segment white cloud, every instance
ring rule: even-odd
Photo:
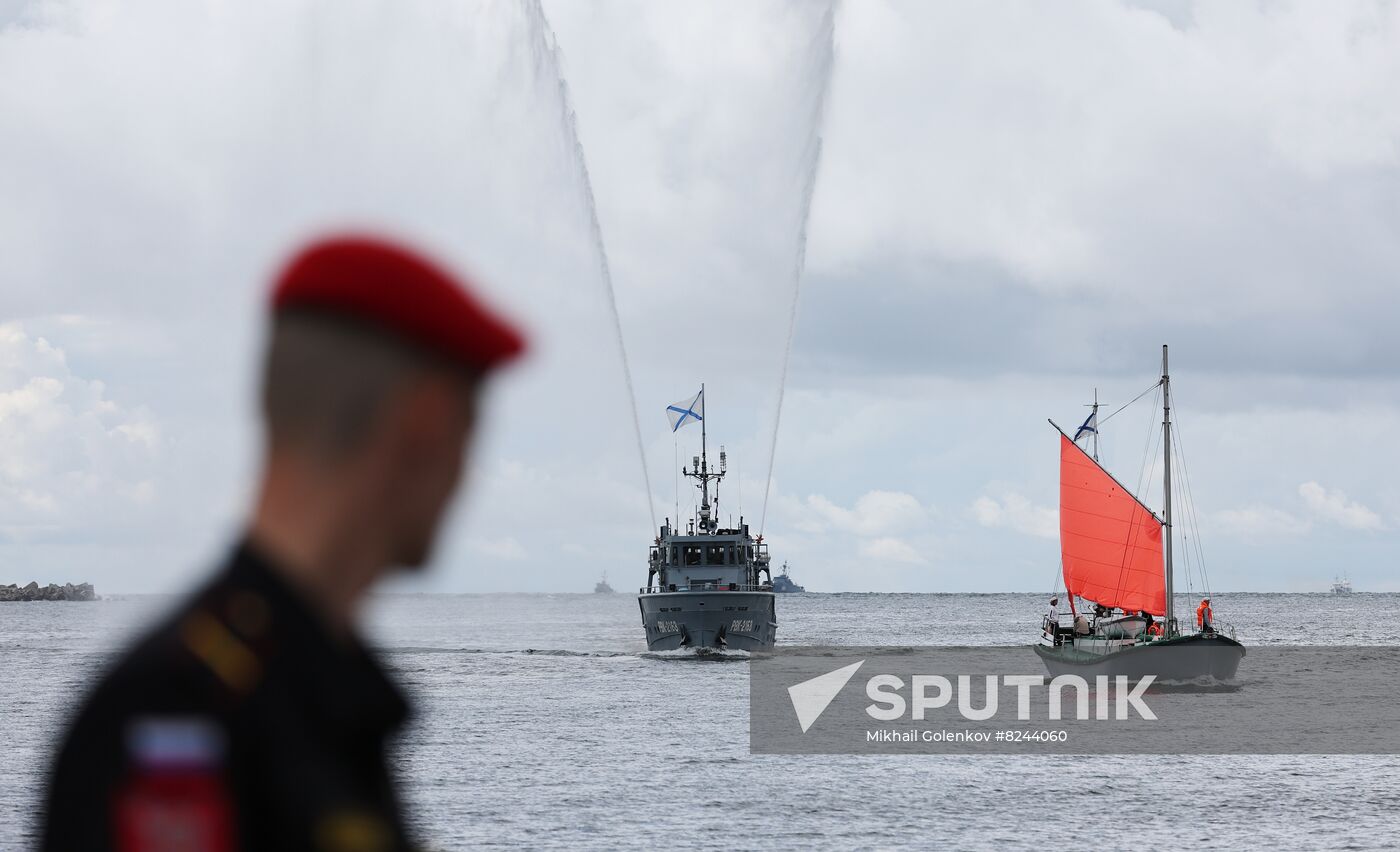
[[[1058,515],[1055,509],[1035,505],[1021,494],[1010,492],[1003,495],[1000,500],[985,495],[976,499],[971,506],[972,516],[981,526],[995,528],[1008,528],[1025,535],[1043,538],[1057,538],[1059,534]]]
[[[840,588],[1032,587],[1053,556],[1053,456],[1041,415],[1075,423],[1093,386],[1116,406],[1147,386],[1160,339],[1172,341],[1197,497],[1222,529],[1379,529],[1350,539],[1353,564],[1383,565],[1395,529],[1324,489],[1318,513],[1291,490],[1323,468],[1389,518],[1400,518],[1400,494],[1384,473],[1397,467],[1397,300],[1400,101],[1390,96],[1400,61],[1400,16],[1375,3],[1197,4],[1184,24],[1117,3],[1021,4],[1011,16],[979,6],[871,1],[843,5],[798,327],[766,531],[777,557]],[[647,513],[613,339],[568,140],[561,134],[559,89],[517,4],[383,2],[235,4],[74,1],[22,27],[0,28],[0,316],[23,317],[35,367],[4,374],[5,406],[35,442],[0,452],[7,534],[81,537],[128,522],[112,505],[163,521],[149,553],[103,543],[92,564],[125,565],[139,587],[185,529],[213,539],[239,511],[255,439],[248,410],[267,271],[306,230],[347,222],[399,232],[476,274],[486,292],[529,323],[531,360],[498,382],[464,502],[430,582],[441,588],[586,588],[603,568],[644,576]],[[576,4],[547,1],[577,112],[633,364],[658,516],[673,514],[672,443],[660,411],[708,378],[712,444],[729,445],[723,512],[742,509],[757,522],[791,285],[800,166],[812,150],[819,4]],[[1308,538],[1276,548],[1221,546],[1240,586],[1274,587],[1279,564],[1314,564]],[[1115,470],[1134,471],[1142,448],[1115,426],[1103,436]],[[930,493],[967,512],[955,540],[935,534]],[[850,578],[846,563],[880,553],[885,575]],[[939,576],[904,559],[934,552],[962,574]],[[520,552],[529,551],[508,573],[475,568]],[[694,432],[679,435],[682,460],[699,449]],[[1257,501],[1283,491],[1292,501],[1272,511]],[[1018,482],[1018,495],[985,486]]]
[[[927,559],[917,549],[905,541],[895,537],[883,537],[861,542],[858,552],[862,556],[873,560],[913,564],[927,564]]]
[[[117,521],[131,519],[122,505],[145,506],[155,499],[158,488],[151,476],[160,448],[160,429],[150,412],[143,408],[123,406],[108,398],[103,382],[74,374],[63,351],[42,337],[29,336],[21,322],[0,323],[0,479],[0,514],[4,515],[11,540],[22,540],[30,533],[48,535],[63,531],[86,536]]]
[[[1044,288],[1133,288],[1150,295],[1165,281],[1207,293],[1233,271],[1215,268],[1216,250],[1261,236],[1243,218],[1269,194],[1253,182],[1270,176],[1318,189],[1317,180],[1396,166],[1400,158],[1400,100],[1392,96],[1400,64],[1400,17],[1373,2],[1313,4],[1195,4],[1195,21],[1187,29],[1125,4],[1023,4],[1009,18],[958,4],[847,3],[840,19],[841,63],[833,98],[823,192],[840,201],[818,207],[814,257],[845,263],[900,251],[996,262]],[[1260,294],[1281,284],[1273,277],[1257,276],[1257,284],[1233,280],[1234,290]],[[1200,268],[1200,283],[1190,284],[1178,274],[1184,263]],[[1192,244],[1211,250],[1197,259],[1180,256]],[[1287,277],[1290,290],[1312,282],[1295,273]],[[1301,211],[1294,224],[1322,225]],[[1275,246],[1276,257],[1283,258],[1299,247]],[[1230,192],[1242,183],[1260,191]]]
[[[517,561],[525,560],[529,555],[521,543],[513,537],[506,536],[497,539],[483,538],[472,538],[468,540],[467,546],[471,551],[490,558]]]
[[[1309,511],[1318,518],[1354,530],[1379,530],[1384,528],[1384,523],[1378,514],[1361,503],[1349,500],[1341,490],[1326,488],[1314,481],[1302,483],[1298,488],[1298,493],[1303,499]]]
[[[1347,529],[1375,531],[1384,529],[1385,525],[1380,515],[1365,505],[1351,500],[1340,489],[1329,489],[1314,481],[1308,481],[1298,486],[1297,492],[1303,503],[1303,514],[1261,504],[1255,504],[1241,508],[1218,511],[1211,516],[1223,532],[1245,538],[1304,535],[1313,530],[1315,521],[1334,524]]]
[[[121,423],[115,427],[115,431],[133,443],[139,443],[150,449],[155,449],[160,439],[160,430],[152,421],[138,421]]]
[[[785,535],[771,536],[776,553],[783,554],[791,550],[798,555],[819,541],[822,561],[829,561],[835,552],[854,553],[859,558],[881,563],[901,565],[927,565],[930,560],[924,548],[930,543],[935,510],[925,506],[913,495],[903,491],[871,490],[861,495],[850,508],[838,505],[822,495],[811,495],[801,500],[779,496],[781,520],[790,528]],[[862,571],[864,581],[869,582],[872,575]]]
[[[859,497],[852,508],[848,509],[838,506],[822,495],[811,495],[805,500],[804,516],[797,520],[798,527],[812,531],[833,530],[864,537],[875,536],[917,528],[928,522],[929,512],[914,496],[903,492],[872,490]]]
[[[1304,534],[1310,530],[1312,523],[1281,509],[1260,505],[1236,509],[1222,510],[1214,514],[1213,518],[1218,526],[1223,532],[1246,538],[1252,538],[1284,535],[1288,536]]]

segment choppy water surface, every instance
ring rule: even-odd
[[[643,845],[688,848],[1091,846],[1390,848],[1400,820],[1400,759],[1388,757],[1146,757],[752,756],[748,753],[747,662],[698,660],[646,654],[635,596],[617,595],[381,596],[371,607],[369,632],[415,701],[418,717],[404,734],[397,759],[415,826],[432,849],[500,845],[608,848]],[[33,837],[43,769],[63,716],[116,646],[170,602],[138,598],[87,603],[0,604],[0,849],[25,848]],[[787,595],[779,598],[780,642],[788,644],[1027,644],[1032,640],[1045,599],[1038,595],[838,595]],[[1220,595],[1214,597],[1217,617],[1235,625],[1246,644],[1400,645],[1400,595]]]

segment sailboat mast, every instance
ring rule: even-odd
[[[1168,365],[1168,347],[1164,344],[1162,348],[1163,441],[1164,461],[1164,506],[1163,517],[1165,600],[1166,631],[1168,636],[1173,622],[1174,603],[1173,596],[1172,521],[1171,451],[1170,384]]]
[[[1099,406],[1097,395],[1097,387],[1094,390],[1094,401],[1092,407],[1093,421],[1094,425],[1093,436],[1094,448],[1093,457],[1096,462],[1099,462],[1099,426],[1097,418],[1097,413]]]

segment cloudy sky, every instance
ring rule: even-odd
[[[1057,438],[1045,420],[1076,424],[1096,388],[1109,413],[1155,382],[1162,343],[1172,344],[1173,382],[1201,552],[1215,590],[1320,590],[1343,572],[1362,590],[1400,591],[1400,334],[1400,9],[1383,2],[844,3],[679,4],[528,2],[39,2],[0,0],[0,583],[91,580],[104,592],[172,590],[190,584],[237,532],[259,452],[251,402],[267,277],[298,239],[336,226],[376,226],[418,242],[474,276],[490,298],[532,330],[532,359],[497,382],[468,491],[455,512],[435,571],[413,589],[586,591],[604,570],[620,589],[642,584],[652,519],[689,511],[672,462],[698,452],[698,430],[669,434],[663,409],[707,383],[711,439],[731,455],[721,511],[763,522],[776,557],[813,590],[1048,591],[1057,579]],[[1104,426],[1104,461],[1159,506],[1160,470],[1143,473],[1151,394]],[[636,386],[651,493],[647,493],[588,201],[592,189]],[[767,513],[763,497],[794,287],[801,286]]]

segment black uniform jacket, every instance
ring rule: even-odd
[[[53,770],[46,804],[44,850],[171,848],[219,850],[397,850],[409,847],[385,757],[386,740],[405,720],[408,706],[364,647],[352,638],[333,635],[314,611],[250,545],[244,543],[212,581],[121,660],[90,695],[71,727]]]

